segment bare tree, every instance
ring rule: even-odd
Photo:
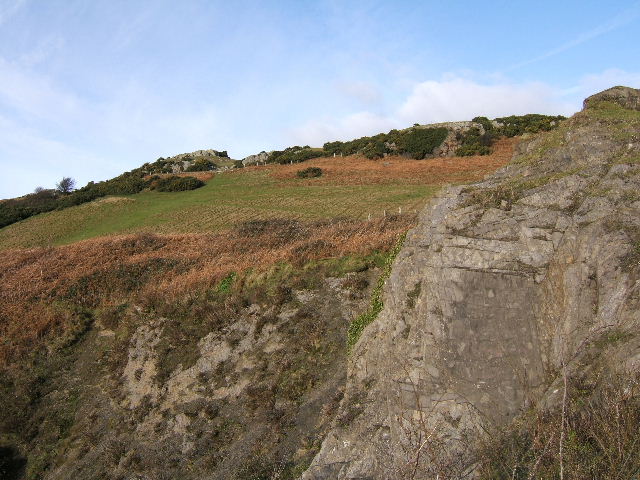
[[[56,190],[60,193],[64,194],[68,194],[72,192],[74,189],[75,185],[75,181],[73,178],[69,177],[63,177],[61,181],[56,184]]]

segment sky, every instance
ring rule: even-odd
[[[50,189],[65,175],[76,179],[78,186],[112,177],[158,158],[208,148],[228,151],[232,159],[293,145],[321,146],[326,141],[352,139],[410,125],[527,113],[570,114],[580,110],[584,97],[618,84],[640,88],[640,1],[501,1],[346,1],[332,0],[228,1],[206,0],[0,0],[0,199],[31,193],[38,185]]]

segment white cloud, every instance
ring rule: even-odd
[[[446,74],[441,81],[427,81],[416,84],[397,108],[385,116],[365,111],[336,118],[324,118],[312,120],[300,127],[293,129],[289,135],[292,143],[313,145],[318,146],[329,140],[346,140],[387,131],[393,128],[403,128],[415,123],[427,124],[450,121],[469,120],[476,116],[496,117],[532,113],[555,114],[571,114],[580,109],[580,101],[562,95],[557,89],[542,83],[525,83],[519,84],[506,82],[487,84]]]
[[[582,78],[579,84],[579,93],[588,96],[611,87],[621,85],[636,88],[640,88],[640,73],[628,72],[618,69],[609,69],[600,73],[587,75]]]
[[[540,83],[528,83],[522,84],[504,83],[487,85],[478,83],[472,80],[457,78],[440,81],[428,81],[417,84],[397,112],[397,117],[404,123],[434,123],[446,121],[468,120],[479,115],[493,118],[512,114],[516,115],[529,113],[566,114],[573,113],[571,104],[558,98],[557,93],[551,86]]]

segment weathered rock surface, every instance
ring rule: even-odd
[[[616,86],[589,97],[584,102],[584,107],[586,108],[598,102],[605,101],[616,103],[627,109],[640,110],[640,90],[621,86]]]
[[[570,374],[594,369],[606,373],[640,371],[640,334],[640,283],[640,115],[637,111],[638,90],[617,87],[586,99],[587,107],[597,98],[616,102],[603,108],[588,108],[565,122],[559,129],[522,144],[512,163],[481,183],[447,189],[422,212],[419,225],[409,233],[386,286],[384,311],[365,331],[351,354],[346,392],[337,420],[303,479],[357,479],[436,478],[463,478],[474,473],[474,440],[511,420],[531,404],[553,405],[558,403],[557,372],[565,367]],[[599,340],[614,332],[633,333],[610,349]]]
[[[260,164],[262,164],[266,162],[269,156],[269,152],[264,152],[264,151],[257,154],[246,156],[242,161],[243,165],[246,166]]]
[[[448,129],[449,133],[441,145],[434,150],[433,156],[438,157],[448,157],[455,156],[457,150],[461,145],[460,137],[473,128],[479,129],[481,135],[484,133],[484,127],[480,123],[469,121],[459,121],[457,122],[447,122],[428,125],[429,128],[433,128],[444,127]]]

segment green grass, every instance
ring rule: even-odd
[[[360,315],[352,321],[349,327],[347,335],[347,347],[350,352],[360,338],[365,328],[374,321],[382,310],[384,306],[382,298],[384,286],[391,273],[391,269],[396,257],[402,248],[406,235],[406,233],[400,237],[395,245],[386,258],[385,263],[380,276],[372,292],[370,304],[368,310]]]
[[[176,233],[197,233],[218,231],[248,220],[276,218],[291,218],[306,220],[342,217],[364,219],[398,211],[399,206],[406,213],[422,207],[426,201],[439,187],[431,185],[410,185],[399,182],[385,185],[308,185],[299,180],[276,181],[263,172],[250,171],[240,173],[215,175],[204,187],[192,191],[164,193],[151,191],[123,197],[109,197],[78,206],[35,216],[0,230],[0,249],[68,244],[77,241],[104,235],[139,232]]]

